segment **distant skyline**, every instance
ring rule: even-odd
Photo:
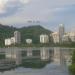
[[[10,25],[10,26],[12,25],[16,27],[28,26],[27,21],[40,21],[40,24],[44,27],[48,29],[53,31],[57,31],[58,29],[59,24],[61,24],[61,23],[65,25],[66,32],[67,31],[72,31],[74,30],[75,32],[75,0],[0,0],[0,23],[6,25]]]

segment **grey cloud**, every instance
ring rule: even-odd
[[[18,11],[18,9],[22,8],[24,5],[20,0],[8,0],[6,3],[6,4],[2,10],[3,12],[4,10],[3,14],[1,11],[0,16],[0,18],[4,17],[2,18],[7,17],[11,15],[12,15]]]

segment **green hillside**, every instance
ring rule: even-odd
[[[4,26],[0,24],[0,46],[3,46],[4,44],[4,40],[5,38],[9,38],[9,37],[13,36],[13,32],[17,29],[16,28],[7,26]]]
[[[36,26],[32,26],[20,28],[19,30],[21,33],[22,39],[22,43],[25,43],[25,39],[30,38],[33,40],[33,43],[39,43],[40,34],[46,34],[50,35],[51,31],[48,30],[38,25]]]
[[[17,28],[6,26],[0,24],[0,46],[2,46],[3,45],[4,47],[4,40],[5,38],[9,38],[13,36],[14,31],[17,30],[21,32],[21,36],[22,44],[25,44],[25,39],[29,38],[32,39],[34,44],[39,43],[39,38],[40,34],[46,34],[50,35],[51,31],[48,30],[44,28],[39,25],[35,26],[31,26],[27,27]]]

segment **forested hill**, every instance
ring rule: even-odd
[[[24,44],[25,40],[25,39],[29,38],[33,39],[33,43],[39,43],[39,39],[41,34],[46,34],[50,35],[51,31],[48,30],[39,25],[35,26],[32,26],[20,28],[19,31],[21,32],[22,36],[22,41]]]
[[[25,43],[25,39],[29,38],[33,39],[33,43],[39,43],[39,38],[40,34],[46,34],[50,35],[51,31],[46,29],[39,25],[35,26],[24,27],[20,28],[16,28],[11,26],[12,27],[8,26],[7,26],[0,24],[0,46],[3,45],[4,45],[4,40],[5,38],[9,38],[13,36],[14,31],[17,30],[21,32],[21,35],[22,43]]]
[[[9,38],[9,37],[13,36],[13,32],[17,29],[16,28],[7,26],[5,26],[1,24],[0,25],[0,46],[4,45],[4,40],[5,38]]]

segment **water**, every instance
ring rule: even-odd
[[[4,48],[0,49],[0,70],[0,72],[1,70],[0,75],[69,75],[68,70],[68,65],[72,64],[71,63],[71,54],[73,49],[65,48],[50,48],[43,47],[39,48]],[[7,71],[6,69],[10,69],[9,68],[11,69]],[[18,67],[15,67],[16,64]],[[1,69],[2,67],[3,69],[2,71]],[[11,67],[14,66],[14,68]]]

